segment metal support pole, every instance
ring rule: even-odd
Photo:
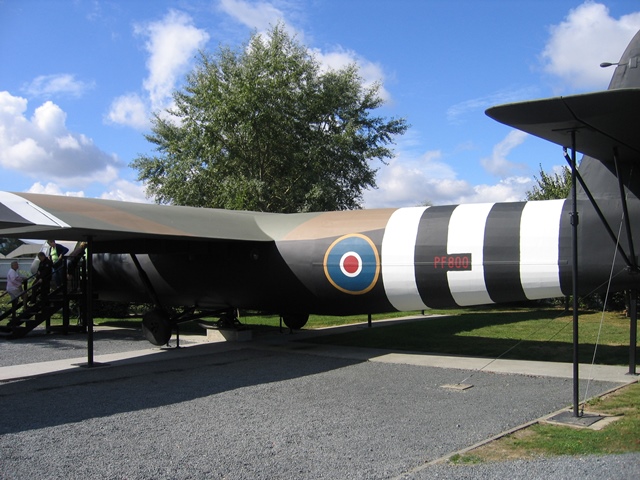
[[[612,229],[600,208],[596,200],[593,196],[588,187],[582,178],[580,172],[576,171],[576,177],[584,192],[587,196],[591,204],[608,234],[610,238],[627,265],[631,268],[635,265],[637,265],[637,260],[632,261],[626,253],[622,245],[618,240],[617,236]],[[565,153],[565,158],[570,167],[572,162],[570,157]]]
[[[630,339],[629,362],[629,375],[637,375],[636,370],[636,356],[637,334],[637,305],[638,293],[637,289],[632,289],[629,293],[629,303],[630,325]]]
[[[635,252],[631,226],[631,220],[629,214],[623,179],[618,160],[617,152],[614,148],[614,163],[616,170],[616,174],[618,181],[620,193],[620,198],[622,206],[624,221],[628,244],[629,252],[631,273],[637,273],[638,271],[637,258]]]
[[[63,314],[63,325],[62,331],[64,335],[68,335],[70,320],[69,321],[70,314],[69,303],[68,284],[68,280],[67,276],[68,272],[68,258],[64,257],[62,260],[62,267],[63,272],[62,276],[62,280]]]
[[[85,306],[86,311],[85,314],[85,321],[87,329],[87,367],[94,367],[93,348],[93,287],[93,270],[92,266],[93,244],[93,238],[89,236],[87,237],[86,258],[86,288],[85,293],[86,297]]]
[[[370,314],[368,314],[368,328],[371,328],[372,326],[372,315]]]
[[[581,416],[579,410],[579,337],[578,333],[579,319],[578,308],[579,310],[578,291],[578,232],[579,218],[577,208],[576,158],[576,133],[572,130],[571,135],[572,148],[571,157],[572,187],[572,211],[571,215],[572,235],[572,284],[573,306],[573,415],[577,417]]]

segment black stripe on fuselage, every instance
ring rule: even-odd
[[[436,206],[425,209],[419,224],[415,252],[415,273],[417,289],[424,304],[431,308],[443,308],[457,306],[449,289],[446,269],[434,268],[434,258],[447,256],[447,247],[449,223],[453,212],[456,206]]]
[[[516,203],[498,203],[493,206],[488,216],[485,228],[483,253],[485,282],[488,293],[492,300],[497,303],[528,300],[522,287],[520,273],[520,225],[525,202]]]
[[[565,295],[571,295],[572,291],[572,266],[573,262],[572,257],[573,248],[572,243],[572,227],[571,222],[573,206],[571,201],[566,201],[563,206],[562,213],[560,220],[559,241],[559,272],[560,288]],[[582,209],[582,216],[578,217],[583,224],[597,225],[595,220],[589,222],[588,217],[585,213],[586,207]],[[589,249],[593,251],[587,252],[590,256],[603,254],[602,253]],[[582,256],[585,253],[578,251]],[[590,235],[586,231],[585,236]],[[588,210],[593,208],[589,205]]]

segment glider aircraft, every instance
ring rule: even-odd
[[[633,219],[640,218],[640,142],[637,108],[640,103],[640,32],[635,35],[617,64],[608,90],[492,107],[486,113],[496,120],[584,154],[578,171],[577,208],[580,217],[572,215],[571,200],[492,203],[312,213],[281,214],[146,204],[23,193],[0,192],[0,236],[9,237],[91,241],[93,289],[100,300],[147,303],[152,299],[156,307],[143,317],[143,333],[156,346],[168,343],[173,327],[186,316],[172,313],[174,307],[182,307],[184,312],[211,312],[233,317],[238,308],[280,314],[288,327],[301,329],[311,313],[335,315],[390,312],[477,305],[558,297],[572,294],[572,223],[577,225],[580,294],[603,290],[610,278],[611,292],[637,288],[639,279],[636,253],[640,227]]]

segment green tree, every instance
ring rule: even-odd
[[[537,184],[530,190],[526,192],[526,200],[540,200],[563,199],[568,197],[571,191],[571,170],[568,166],[563,166],[561,172],[550,175],[544,172],[540,164],[540,169],[539,178],[535,177]]]
[[[375,186],[375,169],[370,164],[375,158],[383,162],[392,157],[393,136],[405,133],[408,126],[404,118],[387,119],[369,114],[384,103],[379,94],[380,84],[365,87],[354,64],[338,70],[324,71],[308,50],[285,32],[281,25],[276,25],[264,36],[254,33],[247,44],[238,49],[222,47],[213,55],[202,52],[195,68],[187,77],[184,89],[173,93],[175,105],[167,112],[171,115],[154,114],[152,133],[145,137],[155,145],[155,156],[141,155],[131,163],[138,172],[138,179],[145,182],[148,194],[159,203],[278,212],[337,210],[360,208],[363,189]]]

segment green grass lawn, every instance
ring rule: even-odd
[[[431,353],[569,362],[572,362],[572,314],[559,308],[498,308],[481,307],[440,311],[427,311],[427,317],[422,317],[419,312],[410,312],[373,315],[374,328],[323,336],[312,341],[321,343]],[[620,312],[581,312],[579,322],[580,362],[591,363],[595,351],[595,362],[599,364],[627,364],[629,355],[629,319]],[[336,326],[367,321],[367,315],[341,317],[312,315],[305,329]],[[259,331],[279,328],[280,318],[276,315],[243,314],[240,320],[244,324]],[[127,319],[95,318],[94,324],[135,328],[140,328],[140,318]],[[377,320],[411,315],[419,317],[419,321],[384,326],[375,324]],[[179,327],[182,333],[204,333],[204,329],[195,322],[186,322]],[[7,308],[8,295],[0,303],[0,308]],[[61,322],[58,314],[52,321],[54,325]]]
[[[586,410],[601,414],[615,415],[622,417],[601,430],[579,429],[572,427],[547,424],[536,424],[526,429],[521,430],[462,455],[455,455],[449,460],[455,463],[470,464],[518,458],[534,458],[542,456],[573,455],[601,455],[631,452],[640,452],[640,384],[636,383],[620,389],[608,395],[594,399],[587,404]]]
[[[572,340],[572,313],[565,313],[562,309],[544,308],[539,309],[519,308],[506,309],[484,308],[437,312],[446,316],[432,316],[427,320],[362,330],[316,338],[313,342],[419,352],[496,357],[519,359],[571,362],[573,353]],[[581,312],[579,322],[580,362],[591,363],[595,351],[597,364],[627,364],[629,355],[629,319],[619,312],[605,312],[604,317],[601,312]]]
[[[313,329],[345,325],[362,322],[366,322],[368,319],[367,315],[343,316],[329,316],[311,315],[305,329]],[[266,330],[279,328],[280,324],[280,317],[277,315],[265,315],[253,313],[243,313],[239,319],[242,324],[255,329]],[[140,324],[140,318],[124,319],[100,318],[96,318],[93,323],[97,325],[116,326],[125,326],[129,328],[139,328]],[[204,329],[198,325],[197,320],[180,324],[180,332],[203,333]],[[387,314],[377,314],[372,316],[372,321],[383,319],[402,317],[419,313],[417,312],[395,312]],[[204,321],[215,322],[216,318],[205,318]]]

